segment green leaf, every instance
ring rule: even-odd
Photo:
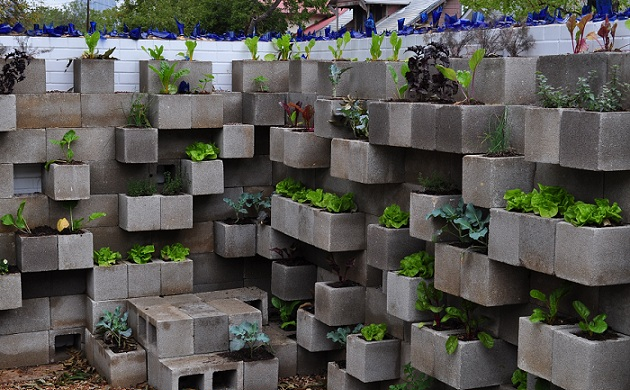
[[[587,321],[589,316],[590,316],[590,311],[581,301],[577,300],[576,300],[572,303],[575,310],[581,318]]]
[[[457,350],[459,341],[457,337],[458,336],[452,335],[448,337],[448,338],[445,345],[447,354],[452,354]]]
[[[457,72],[453,69],[444,67],[444,66],[437,64],[439,65],[435,65],[436,69],[441,72],[443,76],[450,80],[454,81],[458,80],[457,76]]]
[[[494,344],[494,339],[488,333],[481,331],[483,332],[478,332],[477,337],[485,347],[489,349],[493,348]]]
[[[469,61],[469,65],[470,71],[474,73],[478,65],[483,59],[485,55],[485,49],[481,48],[475,51]]]
[[[465,88],[469,87],[472,81],[472,74],[468,71],[458,70],[456,73],[456,81],[460,84]]]

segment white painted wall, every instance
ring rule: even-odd
[[[185,50],[184,40],[138,40],[111,38],[99,43],[98,49],[102,52],[112,47],[117,47],[113,55],[119,59],[115,65],[115,91],[138,91],[138,60],[150,59],[148,55],[142,50],[140,46],[150,47],[164,45],[164,56],[168,59],[177,59],[177,53]],[[46,59],[47,75],[47,90],[67,90],[73,87],[73,78],[72,67],[65,69],[69,59],[79,57],[85,49],[84,38],[65,38],[33,37],[28,40],[29,46],[35,49],[53,49],[36,57]],[[212,61],[215,78],[214,87],[225,90],[231,90],[231,60],[248,59],[250,54],[242,41],[233,42],[199,41],[195,53],[195,60]],[[570,36],[565,26],[559,24],[530,27],[530,33],[536,40],[536,46],[524,55],[535,56],[567,53],[571,52]],[[362,60],[369,57],[370,38],[352,39],[344,52],[344,57]],[[328,46],[335,43],[328,41],[317,41],[311,55],[312,59],[332,59]],[[403,51],[406,47],[425,43],[425,39],[431,39],[431,34],[416,34],[403,37]],[[621,22],[617,31],[616,47],[630,45],[630,32]],[[270,42],[259,42],[259,56],[275,52]],[[0,44],[10,47],[17,45],[16,36],[0,36]],[[383,58],[392,54],[387,38],[383,44]],[[588,23],[587,32],[596,31],[599,24]],[[591,48],[596,49],[598,44],[590,42]]]

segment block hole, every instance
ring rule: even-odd
[[[225,389],[238,389],[237,382],[237,370],[228,370],[226,371],[216,371],[212,373],[212,390]]]
[[[13,189],[14,195],[20,195],[38,193],[42,193],[42,164],[13,164]]]
[[[195,374],[197,375],[180,376],[178,382],[178,389],[181,390],[195,389],[196,390],[204,390],[203,381],[204,381],[203,374]]]
[[[149,345],[153,345],[153,346],[157,344],[157,337],[156,332],[157,334],[156,328],[154,325],[149,323],[148,327],[148,331],[147,340]]]
[[[263,309],[263,305],[262,301],[263,300],[258,299],[254,300],[244,301],[244,302],[257,309],[262,313],[264,312]]]
[[[143,316],[138,316],[138,327],[137,332],[139,341],[140,340],[146,340],[147,338],[147,329],[146,320]]]
[[[67,352],[72,349],[77,350],[81,350],[81,334],[65,334],[63,335],[56,335],[54,345],[54,361],[59,362],[68,359],[71,355]]]

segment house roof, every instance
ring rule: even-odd
[[[316,32],[322,30],[330,25],[334,31],[336,29],[336,16],[326,19],[307,28],[303,31],[306,33]],[[342,28],[353,20],[353,11],[350,9],[339,9],[339,27]]]
[[[436,8],[441,4],[445,2],[445,0],[412,0],[407,6],[402,8],[388,17],[376,23],[376,27],[379,32],[386,30],[397,30],[398,27],[397,20],[401,18],[405,18],[405,25],[410,25],[414,23],[419,19],[422,12],[429,12]]]
[[[365,3],[368,4],[391,5],[406,5],[410,4],[412,0],[365,0]]]

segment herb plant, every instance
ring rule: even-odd
[[[219,148],[213,143],[205,143],[200,141],[192,144],[186,147],[185,153],[192,161],[196,162],[212,160],[217,159],[220,152]]]
[[[78,201],[75,200],[71,201],[64,201],[64,207],[68,209],[70,221],[65,218],[59,219],[57,223],[57,229],[60,233],[65,229],[69,228],[71,232],[77,231],[82,229],[84,218],[74,219],[73,214],[73,209],[77,206]],[[88,222],[92,221],[99,218],[105,217],[107,213],[101,212],[94,212],[88,216]]]
[[[370,53],[371,57],[370,59],[371,61],[375,61],[379,60],[382,55],[382,52],[381,48],[383,41],[385,37],[384,34],[379,35],[374,33],[371,37]]]
[[[335,98],[337,97],[337,87],[341,81],[341,75],[353,67],[340,68],[334,63],[329,66],[329,79],[332,85],[332,97]]]
[[[508,114],[507,108],[505,108],[502,116],[497,118],[498,120],[491,130],[484,134],[483,142],[488,144],[488,156],[503,156],[513,154],[514,150],[510,145],[510,133],[511,133],[507,118]]]
[[[188,40],[184,42],[186,47],[186,52],[179,52],[177,55],[184,58],[185,60],[189,61],[193,61],[193,57],[195,49],[197,45],[197,41],[192,40]]]
[[[113,251],[108,247],[103,247],[98,250],[95,250],[93,253],[94,264],[103,267],[107,267],[115,265],[118,261],[122,259],[121,252]]]
[[[399,100],[403,100],[405,98],[405,94],[409,87],[410,86],[406,83],[399,86],[399,79],[398,74],[394,68],[394,67],[388,64],[387,67],[389,71],[393,81],[396,87],[396,94],[395,98]],[[406,61],[401,66],[401,71],[400,71],[402,78],[406,77],[407,72],[409,72],[409,67]]]
[[[405,375],[404,382],[399,384],[390,385],[388,390],[427,390],[431,388],[434,379],[429,376],[414,369],[411,363],[407,363],[403,368],[404,373]]]
[[[31,231],[28,225],[26,220],[23,215],[23,211],[25,206],[26,201],[22,201],[18,207],[17,212],[15,216],[9,213],[2,216],[0,219],[3,225],[8,226],[12,226],[22,233],[27,234],[31,234]]]
[[[123,351],[135,350],[135,343],[131,340],[132,330],[127,323],[128,316],[128,312],[121,313],[121,308],[119,305],[113,312],[105,311],[96,325],[96,333],[102,336],[104,342],[108,345],[114,346],[116,350]]]
[[[233,325],[229,327],[229,331],[234,337],[229,343],[231,351],[238,351],[244,348],[249,349],[250,358],[253,358],[254,353],[258,348],[269,346],[270,339],[266,334],[260,331],[257,323],[251,323],[246,321],[238,325]]]
[[[456,208],[447,203],[441,207],[434,210],[426,216],[426,219],[435,218],[440,218],[444,219],[446,223],[437,233],[437,237],[443,234],[450,234],[455,236],[461,243],[471,245],[471,248],[478,248],[483,249],[487,248],[487,237],[488,231],[489,215],[484,218],[481,210],[475,208],[472,203],[465,204],[462,197]]]
[[[485,55],[485,49],[478,49],[473,54],[468,63],[469,67],[469,70],[455,70],[439,64],[435,66],[447,79],[457,82],[462,89],[465,99],[460,103],[465,104],[473,104],[475,101],[472,96],[474,91],[474,78],[477,67]]]
[[[251,60],[259,60],[259,57],[257,53],[258,43],[260,37],[258,36],[252,36],[254,37],[249,37],[244,40],[244,44],[245,44],[249,51],[251,56]]]
[[[282,330],[292,326],[294,327],[297,325],[296,320],[297,311],[298,307],[303,303],[299,300],[291,301],[285,301],[275,296],[273,296],[271,301],[273,306],[278,309],[280,314],[280,318],[282,322],[280,326]]]
[[[390,36],[389,41],[392,47],[393,52],[392,56],[388,57],[387,59],[391,61],[398,61],[399,59],[399,52],[402,46],[402,38],[398,36],[397,32],[393,31]]]
[[[372,323],[363,327],[361,330],[361,334],[365,339],[367,341],[380,341],[384,339],[386,332],[387,328],[386,324],[382,323],[380,324],[376,324]]]
[[[357,139],[367,139],[369,136],[369,115],[367,109],[367,103],[363,100],[352,98],[351,95],[343,98],[339,108],[338,106],[333,113],[336,118],[336,122],[345,127],[350,128]]]
[[[464,336],[464,340],[469,341],[477,339],[487,348],[490,349],[494,346],[494,339],[487,333],[479,329],[480,325],[484,322],[484,318],[475,316],[474,312],[478,305],[466,300],[463,300],[461,309],[454,307],[449,307],[445,308],[446,314],[442,319],[442,323],[452,319],[454,319],[460,322],[464,327],[465,332]],[[446,350],[448,354],[453,354],[456,350],[459,343],[458,335],[450,335],[446,342]]]
[[[151,261],[152,254],[155,252],[155,247],[151,244],[142,246],[138,244],[134,244],[132,248],[127,252],[128,256],[127,259],[132,261],[137,264],[145,264]]]
[[[164,181],[161,193],[168,196],[177,195],[183,191],[183,180],[180,173],[173,174],[168,171],[164,171]]]
[[[455,94],[458,90],[458,83],[448,79],[441,73],[436,70],[437,65],[446,67],[450,66],[449,50],[443,43],[431,42],[429,44],[409,47],[407,50],[416,54],[408,59],[408,64],[409,70],[405,76],[409,86],[410,98],[416,101],[427,102],[452,102]]]
[[[269,87],[268,85],[269,79],[262,75],[259,75],[253,79],[254,85],[255,83],[256,89],[260,92],[269,92]]]
[[[387,207],[386,207],[383,213],[379,218],[379,224],[380,224],[388,228],[394,228],[398,229],[409,225],[409,221],[410,213],[402,211],[399,205],[393,204]]]
[[[600,199],[596,198],[594,204],[586,203],[579,201],[568,207],[564,214],[564,220],[576,226],[595,226],[600,227],[616,225],[620,224],[622,219],[621,214],[622,211],[616,201],[611,205],[608,199]]]
[[[59,145],[61,149],[65,156],[65,159],[56,159],[47,161],[45,165],[45,169],[49,169],[50,164],[55,163],[72,163],[74,160],[74,152],[71,147],[71,143],[78,140],[80,136],[76,135],[75,130],[68,130],[63,136],[60,140],[50,140],[51,144]]]
[[[161,88],[160,93],[167,94],[176,94],[178,89],[176,83],[180,78],[189,74],[191,70],[184,68],[180,69],[176,71],[175,69],[177,65],[176,63],[169,65],[169,63],[165,61],[161,61],[159,69],[149,64],[149,68],[157,74],[159,78],[162,85],[162,90]]]
[[[605,320],[606,320],[607,316],[606,314],[599,314],[595,316],[592,320],[589,320],[591,313],[589,309],[579,300],[575,300],[572,304],[576,312],[577,312],[581,319],[578,324],[579,328],[588,335],[591,339],[595,334],[600,335],[604,333],[608,329],[608,325]]]
[[[127,125],[130,126],[140,128],[147,128],[151,127],[151,125],[147,115],[148,111],[148,106],[145,102],[145,97],[142,93],[138,95],[134,95],[129,112],[127,115]]]
[[[9,267],[8,260],[6,259],[2,259],[4,260],[0,261],[0,275],[4,275],[9,273]]]
[[[360,333],[362,328],[363,328],[363,324],[357,324],[353,329],[348,326],[340,327],[327,333],[326,337],[334,342],[338,343],[342,346],[345,346],[347,341],[347,336],[350,334],[356,334]]]
[[[433,282],[428,282],[423,280],[418,284],[417,291],[417,298],[415,306],[416,310],[423,311],[428,311],[432,312],[434,317],[433,326],[439,329],[442,323],[442,318],[441,314],[445,308],[442,291],[436,289]]]
[[[547,308],[546,310],[541,308],[535,308],[532,314],[529,318],[532,323],[544,322],[549,325],[554,325],[557,323],[558,307],[560,300],[570,292],[570,288],[568,285],[564,285],[557,289],[555,289],[547,298],[547,295],[538,290],[534,289],[530,291],[530,296],[538,301]]]
[[[420,251],[409,255],[403,258],[400,262],[400,269],[397,274],[409,277],[419,277],[425,279],[429,279],[433,277],[434,273],[434,257],[424,251]]]
[[[343,59],[343,51],[348,43],[349,43],[351,39],[351,35],[349,31],[346,31],[343,36],[336,39],[336,47],[329,45],[328,48],[331,52],[335,61]]]
[[[129,180],[127,187],[127,195],[132,197],[143,196],[151,196],[157,192],[157,187],[155,183],[150,179],[143,179],[141,180]]]
[[[176,244],[168,245],[164,246],[160,252],[162,260],[168,261],[179,262],[184,261],[190,253],[190,249],[184,246],[180,243],[174,243]]]
[[[146,53],[154,60],[163,60],[165,59],[163,55],[164,48],[163,44],[159,46],[155,46],[154,48],[146,48],[143,46],[141,46],[142,50]]]
[[[16,83],[25,80],[25,72],[27,67],[30,63],[31,57],[24,51],[16,48],[13,52],[4,55],[5,63],[2,67],[2,70],[0,74],[0,94],[12,94]]]

